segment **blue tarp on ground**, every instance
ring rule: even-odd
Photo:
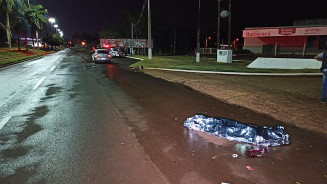
[[[289,135],[285,132],[283,126],[279,126],[271,127],[265,126],[261,127],[253,125],[245,125],[236,121],[231,120],[222,118],[217,118],[209,117],[202,115],[196,115],[186,119],[183,125],[188,128],[204,132],[228,139],[243,142],[249,143],[257,145],[268,146],[277,146],[282,145],[289,144]]]

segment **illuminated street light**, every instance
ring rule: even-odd
[[[58,24],[54,24],[53,26],[54,28],[58,28],[59,27]]]
[[[52,24],[56,22],[55,19],[56,18],[51,17],[47,20]]]

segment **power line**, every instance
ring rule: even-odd
[[[135,26],[135,27],[139,27],[138,26],[143,16],[144,11],[147,4],[147,1],[149,0],[145,0],[143,6],[140,16]]]

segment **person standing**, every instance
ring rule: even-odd
[[[321,91],[321,101],[322,103],[326,103],[326,97],[327,83],[327,41],[325,44],[325,48],[326,50],[323,52],[322,52],[313,58],[315,58],[317,60],[322,62],[322,65],[320,69],[323,74],[322,86]]]

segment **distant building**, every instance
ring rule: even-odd
[[[244,49],[248,49],[254,53],[260,54],[277,55],[286,54],[305,55],[309,55],[316,54],[320,51],[324,49],[324,44],[327,40],[327,20],[323,19],[318,20],[303,20],[295,21],[294,24],[296,26],[282,27],[268,27],[246,28],[243,30],[244,44]]]

